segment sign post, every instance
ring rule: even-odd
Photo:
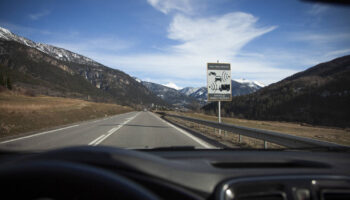
[[[221,122],[221,101],[218,101],[218,118],[220,124]]]
[[[231,68],[229,63],[207,63],[207,85],[208,97],[208,101],[218,101],[218,118],[220,124],[221,122],[221,101],[230,101],[232,100],[231,79]],[[219,130],[220,135],[221,134],[221,130]]]

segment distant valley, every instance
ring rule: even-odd
[[[140,80],[117,69],[110,68],[82,55],[57,47],[45,44],[37,43],[12,33],[8,29],[0,28],[0,76],[10,78],[13,86],[17,90],[24,90],[30,95],[42,95],[58,97],[66,97],[98,102],[105,102],[126,105],[138,109],[154,107],[170,109],[191,110],[201,110],[208,114],[216,114],[218,104],[207,102],[207,87],[186,87],[179,90],[155,83]],[[222,107],[222,116],[262,120],[288,121],[319,125],[342,127],[350,127],[350,56],[345,56],[328,62],[322,63],[265,87],[258,82],[241,79],[231,81],[233,98],[231,102],[223,102]]]
[[[148,88],[151,92],[171,105],[175,108],[180,109],[197,109],[202,106],[207,104],[207,87],[201,87],[197,88],[193,87],[186,87],[178,90],[159,84],[140,80],[139,78],[134,77],[137,81],[141,83]],[[264,86],[258,82],[243,80],[231,80],[232,90],[232,95],[235,96],[243,95],[252,93],[260,89]]]
[[[28,91],[33,94],[42,94],[52,96],[69,97],[101,102],[109,102],[136,107],[148,107],[156,105],[162,107],[182,109],[186,110],[191,109],[198,109],[207,103],[207,87],[202,87],[198,88],[188,87],[178,90],[156,83],[149,82],[130,77],[129,75],[119,70],[107,67],[91,59],[68,50],[50,45],[34,42],[30,40],[12,33],[8,30],[0,27],[0,72],[11,77],[15,87]],[[262,86],[254,82],[243,80],[232,80],[232,96],[248,94],[259,90]]]
[[[243,79],[238,79],[240,80],[231,80],[232,94],[232,96],[237,96],[249,94],[255,92],[264,87],[264,85],[255,81],[251,81]],[[207,87],[194,88],[192,87],[186,87],[178,91],[180,91],[180,92],[187,95],[188,96],[196,99],[203,105],[207,103]]]

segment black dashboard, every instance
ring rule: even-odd
[[[324,152],[320,151],[278,150],[238,150],[234,149],[172,150],[129,150],[106,147],[87,147],[83,146],[61,149],[41,153],[1,152],[0,157],[0,180],[15,168],[20,171],[22,167],[29,163],[41,162],[45,165],[30,166],[35,169],[42,168],[44,172],[47,167],[58,168],[63,165],[57,163],[69,163],[101,170],[111,175],[114,174],[131,181],[160,199],[219,199],[226,200],[237,199],[241,200],[260,199],[296,199],[300,200],[315,199],[350,199],[350,152],[346,151]],[[78,170],[74,173],[89,174],[89,170]],[[21,180],[26,187],[32,187],[26,180]],[[58,177],[50,176],[51,180]],[[124,199],[138,199],[136,198],[120,198]],[[39,177],[46,177],[44,173]],[[74,177],[79,180],[79,175]],[[46,163],[56,163],[51,165]]]

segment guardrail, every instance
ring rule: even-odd
[[[236,134],[242,135],[253,138],[263,140],[266,148],[267,148],[267,142],[274,143],[283,146],[291,148],[301,148],[324,147],[333,147],[337,148],[348,147],[348,146],[339,145],[334,143],[326,142],[308,138],[296,136],[288,134],[271,131],[252,128],[240,126],[232,125],[234,124],[221,123],[188,117],[170,114],[162,112],[158,112],[159,115],[177,118],[188,121],[219,129],[235,133]]]

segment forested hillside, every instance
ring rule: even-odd
[[[233,97],[232,102],[224,102],[222,105],[222,112],[224,116],[232,116],[250,119],[269,120],[300,122],[320,125],[344,127],[350,127],[350,56],[345,56],[331,61],[319,64],[304,71],[293,75],[283,80],[265,87],[254,93],[242,96]],[[202,108],[206,113],[213,114],[217,112],[217,103],[211,103]]]

